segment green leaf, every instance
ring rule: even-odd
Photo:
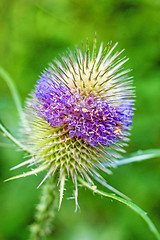
[[[99,190],[94,187],[94,188],[86,182],[80,178],[78,179],[81,184],[89,189],[93,192],[98,194],[102,196],[110,198],[120,202],[124,204],[130,208],[138,214],[147,224],[150,230],[158,240],[160,240],[160,235],[157,229],[149,217],[148,217],[146,212],[142,210],[142,209],[132,202],[130,201],[115,195],[116,194],[108,193],[107,193],[103,191]]]
[[[143,161],[146,160],[153,158],[155,158],[160,157],[160,149],[150,149],[146,150],[140,150],[129,155],[125,157],[120,159],[120,160],[113,162],[109,165],[112,167],[116,167],[132,163],[137,162]],[[106,165],[107,167],[109,166],[107,165]]]
[[[9,88],[11,93],[16,106],[18,112],[21,120],[22,122],[26,122],[25,116],[23,111],[21,103],[19,94],[13,80],[5,70],[0,66],[0,75],[4,80],[7,84]]]

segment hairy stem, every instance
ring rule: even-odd
[[[54,225],[54,220],[58,207],[57,190],[57,186],[55,180],[53,176],[50,176],[46,181],[44,186],[43,187],[42,193],[41,197],[40,202],[37,206],[35,217],[35,222],[31,225],[30,229],[31,233],[30,240],[42,240],[49,236],[53,233]]]

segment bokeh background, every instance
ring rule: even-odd
[[[81,41],[88,39],[91,43],[96,31],[98,45],[102,40],[105,44],[109,41],[119,42],[118,51],[125,47],[125,53],[130,59],[126,66],[133,69],[132,73],[137,94],[136,105],[131,141],[126,149],[128,153],[141,149],[158,148],[160,144],[160,0],[154,0],[77,0],[0,0],[0,64],[10,75],[14,80],[20,93],[23,102],[33,88],[39,75],[52,59],[65,51],[68,47],[73,49],[75,45],[81,46]],[[116,202],[96,196],[84,189],[80,189],[79,196],[79,203],[82,210],[74,213],[74,200],[67,200],[72,194],[73,189],[68,182],[68,191],[66,191],[61,210],[58,212],[53,236],[48,239],[65,240],[150,240],[154,238],[143,221],[128,208]],[[42,178],[41,175],[13,181],[8,183],[2,182],[7,178],[18,173],[18,171],[10,172],[9,169],[22,161],[23,153],[16,151],[13,146],[6,147],[2,145],[11,143],[1,136],[0,149],[0,240],[26,240],[28,236],[28,226],[33,220],[34,210],[42,190],[35,189]],[[160,192],[159,188],[160,178],[160,158],[141,163],[133,164],[115,169],[112,176],[104,176],[109,183],[130,197],[134,202],[147,211],[153,221],[160,230]],[[19,119],[9,89],[1,77],[0,79],[0,112],[1,118],[14,135],[18,136]]]

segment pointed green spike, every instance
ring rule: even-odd
[[[46,169],[47,167],[48,166],[44,165],[42,166],[41,166],[28,172],[15,176],[5,180],[4,182],[6,182],[16,179],[28,176],[33,175],[35,175],[40,172]]]

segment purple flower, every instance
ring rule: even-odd
[[[131,70],[125,70],[121,67],[128,59],[124,57],[119,59],[121,52],[112,53],[117,44],[111,48],[110,42],[104,49],[102,43],[97,54],[96,49],[96,44],[94,41],[93,52],[91,55],[87,44],[86,50],[81,51],[77,48],[73,54],[70,50],[66,55],[61,57],[60,61],[56,60],[49,67],[41,76],[37,82],[36,87],[27,102],[26,107],[26,115],[28,120],[28,124],[24,130],[26,137],[26,144],[30,146],[33,157],[23,163],[36,167],[28,173],[26,175],[34,174],[44,170],[48,170],[47,174],[40,185],[42,184],[47,177],[57,172],[58,178],[58,182],[60,182],[60,205],[62,200],[65,180],[71,176],[76,188],[75,194],[76,204],[78,192],[77,185],[77,178],[82,177],[93,184],[93,176],[101,178],[98,169],[108,172],[110,171],[103,165],[104,161],[109,166],[111,161],[113,161],[119,156],[118,152],[122,150],[128,140],[129,130],[132,123],[133,112],[134,94],[131,77],[126,76]],[[25,176],[25,174],[20,175]]]
[[[39,116],[46,120],[51,126],[56,127],[65,127],[66,130],[71,138],[76,138],[83,139],[87,143],[93,146],[103,145],[104,146],[109,146],[124,138],[127,134],[129,127],[132,123],[132,116],[133,114],[131,101],[123,105],[114,106],[110,100],[110,102],[105,99],[95,96],[91,93],[83,95],[78,91],[72,91],[64,85],[62,81],[55,84],[55,79],[50,70],[50,73],[43,74],[41,78],[38,82],[36,87],[36,91],[33,96],[39,101],[38,105],[33,106]]]

